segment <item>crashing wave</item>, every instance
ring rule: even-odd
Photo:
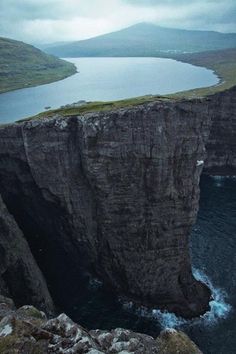
[[[171,328],[178,328],[182,327],[186,325],[201,325],[210,326],[214,325],[221,319],[225,319],[228,315],[231,310],[231,305],[226,302],[227,294],[222,290],[218,288],[215,288],[209,278],[203,272],[193,268],[193,273],[196,279],[207,285],[210,289],[212,293],[212,299],[209,304],[211,309],[203,315],[197,318],[191,320],[187,320],[172,313],[166,311],[162,311],[158,309],[149,309],[145,307],[140,307],[138,308],[131,302],[124,303],[123,306],[126,310],[134,312],[138,315],[144,317],[157,320],[160,325],[162,329]]]

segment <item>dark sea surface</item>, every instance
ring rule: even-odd
[[[45,85],[8,92],[0,95],[0,123],[10,122],[34,115],[45,110],[45,107],[58,108],[63,105],[70,104],[81,100],[90,101],[94,101],[98,100],[105,101],[122,99],[152,94],[166,94],[201,87],[211,86],[217,84],[219,80],[213,72],[205,68],[195,66],[170,59],[156,58],[73,58],[68,60],[76,64],[78,73],[63,80]]]
[[[236,303],[236,178],[201,176],[201,192],[200,207],[197,222],[193,229],[191,237],[191,246],[193,270],[195,276],[210,286],[214,298],[210,304],[211,310],[200,318],[189,321],[177,317],[170,313],[161,313],[157,308],[147,312],[143,309],[134,309],[131,304],[123,304],[117,301],[112,294],[103,290],[100,284],[95,281],[91,283],[90,289],[79,302],[77,298],[71,299],[67,313],[77,322],[90,329],[107,329],[122,327],[149,334],[155,337],[159,334],[160,330],[166,328],[174,328],[183,330],[190,336],[205,354],[236,354],[236,319],[235,315]]]

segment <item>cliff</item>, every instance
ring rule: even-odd
[[[209,102],[209,115],[211,118],[211,124],[210,135],[206,146],[207,152],[207,158],[204,167],[204,172],[209,174],[218,175],[236,175],[236,86],[231,89],[214,95]]]
[[[186,317],[196,316],[207,311],[210,294],[207,288],[192,277],[188,238],[198,210],[199,180],[206,154],[205,150],[210,128],[209,106],[204,100],[160,101],[120,110],[67,117],[34,120],[0,128],[0,192],[5,203],[26,237],[35,258],[45,277],[54,300],[61,305],[70,298],[70,292],[83,291],[83,279],[89,274],[97,276],[118,294],[139,303],[173,311]]]
[[[51,117],[45,117],[0,127],[0,190],[3,200],[12,216],[8,216],[6,207],[2,206],[1,239],[5,239],[1,253],[9,255],[10,262],[0,262],[0,274],[5,283],[4,291],[18,301],[18,305],[30,303],[45,307],[48,312],[53,307],[39,267],[45,278],[54,302],[63,307],[74,293],[82,293],[88,280],[95,276],[119,295],[140,304],[165,309],[186,317],[198,316],[207,310],[210,296],[209,290],[192,276],[189,252],[189,234],[197,216],[199,195],[199,179],[205,165],[205,173],[236,174],[235,115],[235,87],[222,93],[202,99],[182,100],[157,100],[131,107],[125,107],[110,111],[86,113],[73,112],[68,115],[58,112]],[[21,283],[26,284],[19,295],[15,273],[21,264]],[[13,235],[20,247],[16,252],[12,246]]]

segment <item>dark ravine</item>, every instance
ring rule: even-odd
[[[49,313],[53,313],[54,309],[52,300],[47,288],[45,281],[34,259],[27,243],[14,219],[9,213],[0,196],[0,276],[0,294],[13,297],[16,304],[19,304],[27,302],[32,302]]]
[[[0,127],[0,192],[9,212],[15,217],[9,222],[21,229],[35,259],[45,278],[54,302],[62,307],[70,297],[70,292],[83,291],[85,281],[91,277],[98,277],[118,294],[141,304],[169,310],[185,317],[193,317],[204,313],[208,308],[210,293],[207,287],[193,278],[189,253],[189,234],[197,216],[199,196],[199,181],[205,161],[205,172],[236,173],[235,118],[235,88],[226,92],[202,99],[188,100],[164,100],[109,112],[92,113],[78,116],[45,118]],[[39,305],[25,286],[28,303]],[[41,296],[46,300],[50,296],[42,291]],[[30,285],[30,280],[26,275],[25,283]],[[9,237],[3,228],[3,237]],[[1,264],[0,274],[5,271]],[[231,138],[227,139],[229,129]]]

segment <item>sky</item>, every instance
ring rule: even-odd
[[[236,32],[236,0],[141,0],[0,0],[0,36],[12,38],[25,41],[25,42],[38,44],[79,40],[93,37],[102,34],[114,31],[142,22],[150,22],[162,26],[176,28],[203,30],[214,30],[222,32]]]

